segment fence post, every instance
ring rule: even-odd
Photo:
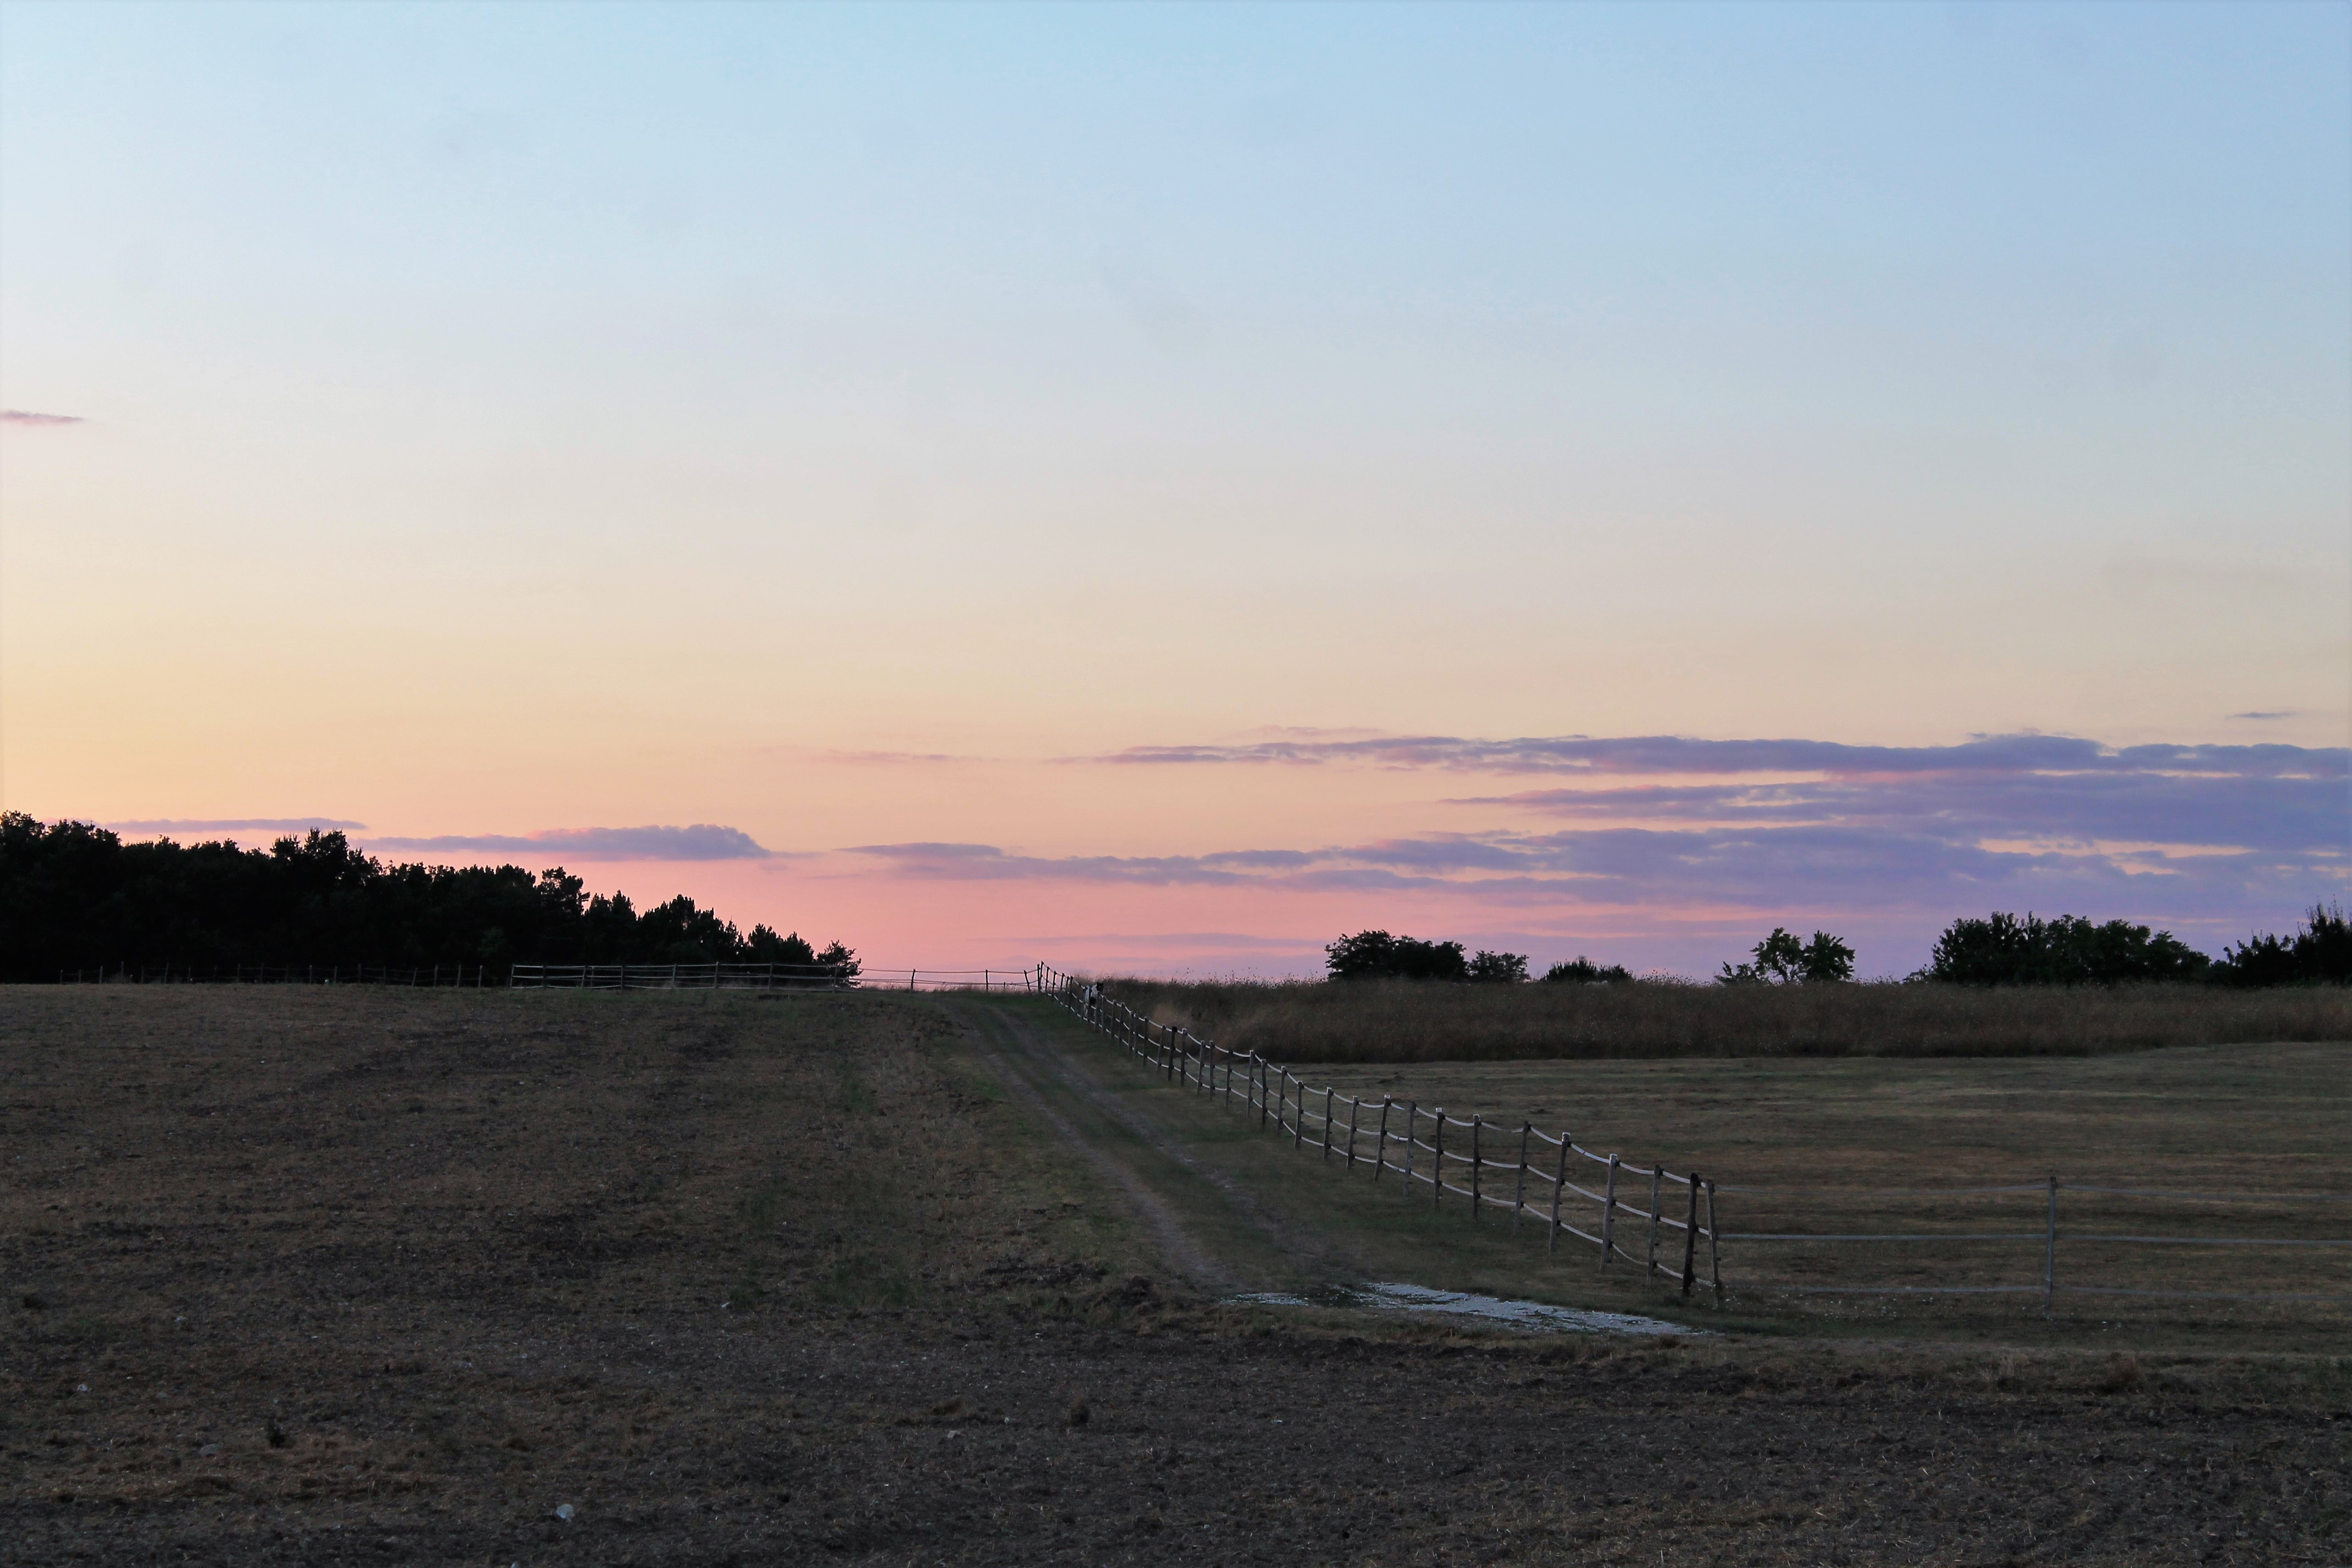
[[[1322,1160],[1328,1163],[1330,1148],[1334,1089],[1327,1085],[1326,1097],[1326,1106],[1323,1117],[1322,1145]]]
[[[1482,1170],[1483,1166],[1482,1140],[1483,1117],[1474,1111],[1472,1129],[1473,1134],[1473,1157],[1472,1187],[1473,1205],[1471,1219],[1474,1224],[1478,1222],[1483,1203]]]
[[[1609,1265],[1613,1249],[1613,1229],[1616,1209],[1615,1188],[1621,1157],[1613,1153],[1610,1157],[1604,1191],[1602,1221],[1601,1226],[1600,1267],[1605,1271]]]
[[[1524,1197],[1524,1187],[1528,1166],[1527,1156],[1531,1123],[1523,1120],[1523,1124],[1514,1192],[1512,1234],[1516,1236],[1520,1226]]]
[[[1699,1174],[1693,1171],[1688,1177],[1690,1190],[1685,1234],[1685,1244],[1680,1297],[1685,1301],[1689,1300],[1695,1280],[1696,1243],[1698,1230],[1699,1195],[1702,1184]]]
[[[1297,1079],[1293,1112],[1294,1151],[1303,1148],[1304,1103],[1307,1091],[1307,1087],[1303,1079]]]
[[[1439,1106],[1433,1112],[1433,1156],[1432,1168],[1433,1188],[1433,1209],[1437,1208],[1441,1203],[1444,1187],[1443,1175],[1443,1137],[1445,1119],[1443,1108]]]
[[[1405,1136],[1406,1147],[1403,1157],[1402,1194],[1409,1198],[1417,1130],[1417,1101],[1409,1101],[1407,1126]]]
[[[1346,1167],[1351,1173],[1355,1157],[1358,1119],[1360,1109],[1360,1097],[1351,1099],[1351,1109],[1350,1122],[1348,1138]]]
[[[1719,1251],[1719,1223],[1717,1216],[1717,1187],[1713,1181],[1706,1183],[1706,1208],[1711,1279],[1716,1306],[1719,1310],[1724,1305],[1724,1285],[1720,1270]]]
[[[1565,1188],[1565,1173],[1571,1146],[1571,1137],[1568,1131],[1564,1130],[1560,1135],[1559,1151],[1550,1216],[1547,1248],[1548,1254],[1556,1253],[1559,1226],[1559,1214]]]
[[[2055,1250],[2058,1234],[2057,1221],[2059,1181],[2053,1173],[2048,1179],[2048,1191],[2045,1246],[2044,1312],[2045,1321],[2053,1315],[2054,1298]]]
[[[1647,1244],[1647,1259],[1644,1277],[1645,1285],[1655,1277],[1657,1270],[1656,1256],[1661,1215],[1663,1166],[1654,1164]]]
[[[1260,1131],[1265,1130],[1268,1114],[1267,1096],[1268,1083],[1268,1064],[1261,1057],[1257,1063],[1257,1107],[1260,1116]]]
[[[1379,1130],[1374,1179],[1376,1183],[1381,1175],[1384,1173],[1388,1121],[1392,1104],[1392,1098],[1384,1094]]]

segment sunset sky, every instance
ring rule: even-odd
[[[2165,924],[2210,952],[2352,886],[2352,6],[402,6],[7,5],[0,16],[0,784],[7,808],[190,839],[335,825],[391,858],[567,865],[597,889],[696,898],[898,965],[1059,964],[1189,973],[1313,972],[1332,936],[1365,926],[1701,974],[1779,924],[1846,934],[1866,975],[1907,972],[1953,915],[2031,908]]]

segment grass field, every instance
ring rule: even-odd
[[[1657,984],[1465,985],[1404,982],[1181,984],[1114,979],[1110,992],[1139,1011],[1234,1049],[1255,1050],[1280,1062],[1442,1061],[1592,1058],[2083,1055],[2158,1047],[2297,1040],[2352,1040],[2352,987],[2238,992],[2194,985],[1981,989],[1932,984],[1725,986]]]
[[[1396,1205],[1175,1090],[1043,1002],[945,998],[89,988],[0,988],[0,1557],[13,1563],[2223,1563],[2327,1561],[2352,1525],[2352,1364],[2325,1342],[2218,1325],[2183,1336],[2033,1321],[1913,1342],[1770,1313],[1691,1314],[1714,1334],[1639,1342],[1515,1335],[1392,1315],[1220,1305],[1223,1293],[1376,1278],[1678,1310],[1489,1228]],[[1616,1122],[1588,1099],[1580,1137],[1685,1137],[1728,1176],[1786,1133],[1822,1136],[1846,1162],[1897,1168],[1938,1101],[2008,1097],[1969,1158],[2022,1155],[2051,1098],[2137,1120],[2108,1141],[2117,1161],[2225,1080],[2193,1062],[2174,1079],[1965,1079],[1968,1063],[1743,1063],[1741,1084],[1696,1077],[1725,1063],[1606,1063]],[[1559,1105],[1555,1063],[1419,1068],[1388,1091]],[[2295,1074],[2341,1073],[2326,1058],[2263,1068],[2220,1113],[2233,1135],[2278,1112]],[[2277,1130],[2265,1171],[2321,1174]],[[1993,1063],[2002,1072],[2106,1071],[2116,1060]]]
[[[1487,1119],[1486,1154],[1512,1158],[1522,1121],[1628,1161],[1620,1189],[1645,1203],[1652,1163],[1717,1181],[1723,1226],[1733,1233],[2042,1233],[2042,1192],[1933,1200],[1897,1195],[1903,1190],[2042,1183],[2212,1193],[2352,1193],[2352,1045],[2189,1047],[2088,1058],[1584,1061],[1401,1064],[1332,1069],[1339,1093]],[[2021,1285],[2041,1282],[2044,1247],[2035,1241],[1837,1247],[1735,1242],[1724,1253],[1736,1312],[1886,1332],[1985,1334],[2087,1344],[2124,1332],[2138,1342],[2290,1345],[2352,1351],[2352,1311],[2341,1306],[2061,1296],[2047,1325],[2038,1299],[1887,1300],[1842,1296],[1808,1300],[1779,1294],[1785,1287]],[[2352,1203],[2189,1203],[2062,1192],[2059,1279],[2070,1286],[2352,1296],[2352,1249],[2070,1243],[2067,1235],[2352,1237]],[[1521,1261],[1496,1261],[1517,1289],[1542,1291],[1531,1226]],[[1310,1153],[1302,1169],[1260,1180],[1367,1184],[1371,1174],[1333,1173]],[[1427,1224],[1464,1231],[1465,1203],[1450,1195]],[[1595,1248],[1566,1242],[1584,1267],[1599,1274]],[[1587,1163],[1571,1179],[1597,1187],[1603,1172]],[[1479,1227],[1503,1233],[1509,1216],[1494,1213]],[[1489,1173],[1488,1190],[1508,1193],[1508,1175]],[[1591,1206],[1573,1220],[1593,1229]]]

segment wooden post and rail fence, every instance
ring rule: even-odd
[[[1381,1097],[1349,1097],[1328,1084],[1320,1089],[1253,1051],[1234,1051],[1136,1012],[1095,984],[1040,964],[1034,983],[1052,1000],[1156,1068],[1167,1080],[1236,1110],[1321,1162],[1395,1184],[1407,1199],[1423,1189],[1434,1210],[1454,1198],[1466,1224],[1500,1208],[1515,1234],[1531,1219],[1555,1255],[1564,1237],[1590,1247],[1601,1271],[1622,1266],[1724,1306],[1734,1288],[1724,1276],[1724,1253],[1759,1249],[1737,1288],[1767,1295],[2038,1297],[2046,1317],[2062,1296],[2295,1305],[2352,1306],[2352,1237],[2308,1236],[2306,1215],[2344,1212],[2352,1193],[2183,1192],[2146,1186],[2062,1182],[2057,1175],[1977,1187],[1780,1188],[1731,1185],[1587,1148],[1570,1135]],[[2248,1256],[2302,1259],[2300,1276],[2257,1275],[2251,1283],[2301,1285],[2301,1289],[2189,1289],[2060,1275],[2060,1245],[2101,1258],[2213,1249],[2232,1260],[2231,1283],[2247,1284]],[[1724,1193],[1767,1211],[1821,1215],[1815,1198],[1865,1215],[1904,1204],[1923,1205],[1937,1227],[1723,1230],[1717,1205]],[[2179,1229],[2183,1218],[2219,1209],[2266,1224],[2271,1234],[2215,1234]],[[1969,1224],[1968,1206],[1986,1200],[2030,1213],[2028,1223],[1994,1229]],[[1858,1247],[1864,1261],[1906,1279],[1846,1280],[1839,1252]],[[2035,1279],[2020,1281],[1990,1247],[2030,1250]],[[2090,1226],[2060,1223],[2062,1194]],[[1499,1134],[1509,1157],[1490,1157],[1488,1140]],[[1796,1260],[1793,1268],[1768,1262],[1776,1248]],[[1508,1182],[1507,1200],[1489,1190],[1489,1177]]]

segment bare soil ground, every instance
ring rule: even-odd
[[[1727,1332],[1661,1342],[1488,1332],[1362,1313],[1221,1307],[1223,1289],[1371,1275],[1446,1285],[1521,1267],[1507,1241],[1390,1214],[1344,1184],[1269,1180],[1254,1161],[1297,1158],[1153,1083],[1037,1004],[897,998],[489,995],[195,988],[0,990],[0,1558],[12,1563],[2274,1563],[2352,1558],[2352,1369],[2336,1355],[2086,1352],[2052,1342],[1946,1347]]]

